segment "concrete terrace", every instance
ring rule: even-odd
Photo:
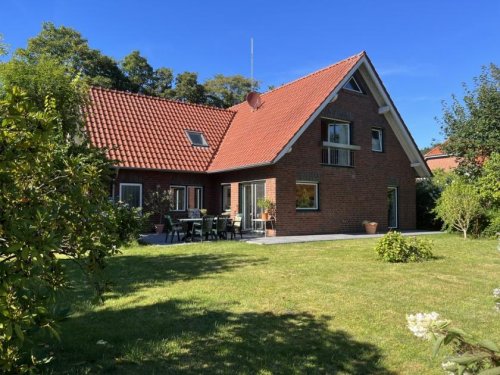
[[[237,240],[246,242],[252,244],[264,245],[285,244],[326,241],[358,239],[371,238],[377,238],[381,237],[386,233],[372,234],[359,233],[353,234],[326,234],[312,235],[290,236],[262,237],[263,235],[251,233],[244,233],[242,241],[238,236]],[[171,245],[169,235],[169,242],[165,243],[165,234],[143,234],[139,241],[143,243],[154,245]],[[412,231],[402,231],[403,236],[432,235],[444,233],[439,231],[428,231],[414,230]],[[181,242],[177,242],[177,238],[175,238],[173,244],[181,245],[184,244],[186,245],[200,242],[191,242],[187,243]]]

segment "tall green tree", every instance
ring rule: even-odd
[[[173,85],[173,71],[169,68],[162,67],[157,69],[154,73],[154,82],[152,94],[159,97],[167,98],[171,98],[174,96]]]
[[[185,72],[177,75],[175,81],[175,93],[174,98],[178,100],[189,102],[193,103],[202,104],[206,102],[204,86],[198,83],[198,77],[197,73],[193,72]]]
[[[19,49],[14,53],[19,57],[25,59],[31,63],[35,63],[44,57],[49,57],[57,61],[68,69],[75,73],[80,73],[91,84],[110,88],[121,89],[128,89],[129,84],[126,78],[116,62],[111,58],[103,54],[98,50],[90,48],[86,39],[77,31],[71,28],[63,26],[57,27],[52,22],[47,22],[43,24],[41,32],[33,38],[29,39],[27,47],[23,49]]]
[[[28,372],[49,356],[44,345],[38,345],[37,339],[46,340],[41,333],[46,332],[58,336],[57,320],[65,314],[57,305],[56,292],[67,285],[67,278],[61,265],[62,256],[76,261],[88,275],[88,279],[98,293],[102,293],[105,280],[102,270],[108,257],[116,253],[118,247],[130,238],[122,232],[122,220],[135,217],[133,212],[129,215],[110,203],[108,199],[111,165],[104,152],[91,146],[82,131],[82,109],[85,105],[88,88],[83,80],[70,74],[58,60],[44,56],[33,63],[18,57],[0,65],[0,292],[0,373]]]
[[[500,152],[500,69],[492,63],[489,67],[484,67],[481,76],[474,78],[474,88],[469,88],[464,84],[465,93],[463,99],[459,99],[453,95],[451,104],[444,103],[443,107],[442,130],[448,140],[442,146],[446,152],[459,158],[459,172],[474,178],[480,174],[482,164],[494,152]]]
[[[135,50],[126,56],[121,63],[121,69],[128,79],[130,83],[130,90],[134,92],[145,93],[152,93],[155,80],[154,70],[145,57],[141,56],[139,51]]]
[[[252,90],[258,90],[258,83],[246,78],[241,75],[225,76],[221,74],[217,74],[213,78],[208,80],[204,83],[207,99],[207,103],[218,107],[227,108],[237,104],[245,100],[245,96]]]

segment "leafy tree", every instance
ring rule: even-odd
[[[82,123],[81,108],[86,102],[87,87],[82,80],[72,78],[57,61],[44,57],[34,64],[18,58],[0,65],[0,192],[0,350],[0,369],[3,373],[28,371],[48,357],[43,351],[44,345],[33,345],[40,339],[45,340],[43,333],[50,333],[58,338],[57,321],[66,314],[56,303],[55,292],[66,286],[67,281],[61,263],[61,255],[73,260],[88,274],[88,280],[100,297],[106,284],[102,271],[107,257],[116,253],[119,246],[131,238],[121,230],[123,220],[128,220],[128,225],[132,228],[136,216],[134,212],[127,213],[111,204],[108,198],[111,165],[103,151],[90,146],[81,130]]]
[[[172,88],[173,80],[173,71],[169,68],[161,67],[156,70],[154,74],[154,83],[153,87],[152,94],[159,97],[170,98],[174,97],[174,92]]]
[[[443,144],[444,151],[459,158],[459,172],[474,178],[480,174],[480,169],[485,160],[494,152],[500,152],[500,69],[492,63],[489,68],[483,67],[482,74],[474,79],[474,87],[470,89],[464,84],[465,94],[462,101],[453,95],[451,105],[443,104],[442,130],[447,138],[447,142]]]
[[[442,220],[447,228],[461,231],[465,240],[467,237],[467,233],[472,223],[482,212],[482,207],[476,186],[466,182],[461,178],[457,178],[446,187],[437,201],[434,211],[438,217]]]
[[[213,78],[206,81],[204,85],[207,97],[208,103],[218,107],[227,108],[239,103],[245,100],[245,96],[253,89],[258,90],[258,84],[252,84],[252,80],[239,75],[229,76],[225,76],[221,74],[217,74]]]
[[[154,70],[145,57],[141,56],[139,51],[133,51],[123,59],[121,66],[122,70],[129,80],[130,82],[130,90],[134,92],[145,93],[152,93],[155,79]]]
[[[193,72],[184,72],[176,76],[175,85],[175,94],[174,98],[178,100],[185,101],[193,103],[201,104],[205,103],[205,91],[204,86],[198,83],[198,78],[197,73]]]
[[[0,57],[6,55],[7,53],[7,46],[3,41],[3,36],[4,35],[0,34]]]
[[[88,42],[78,31],[64,26],[56,27],[53,23],[47,22],[42,25],[42,31],[35,37],[29,40],[27,48],[23,49],[18,49],[16,52],[17,57],[24,59],[31,63],[35,63],[45,57],[50,57],[66,67],[74,73],[80,73],[87,79],[90,84],[111,88],[120,89],[128,89],[128,82],[118,65],[112,58],[104,55],[99,51],[89,47]]]

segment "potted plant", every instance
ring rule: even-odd
[[[269,213],[274,209],[275,205],[270,199],[266,198],[259,198],[257,201],[257,206],[263,210],[261,215],[261,219],[266,221],[269,220]]]
[[[378,223],[376,222],[365,220],[361,223],[364,227],[367,234],[376,234]]]
[[[157,234],[163,233],[164,225],[163,220],[166,213],[171,209],[173,198],[173,193],[172,189],[162,191],[158,185],[155,190],[150,192],[148,197],[146,201],[146,205],[148,208],[151,214],[159,216],[159,223],[155,224],[155,230]]]

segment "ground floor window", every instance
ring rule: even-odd
[[[190,209],[202,209],[203,207],[203,187],[195,186],[188,186],[187,188],[188,204],[187,208]]]
[[[186,209],[186,197],[185,199],[186,192],[186,188],[183,186],[171,186],[171,188],[173,192],[173,204],[172,211],[185,211]]]
[[[296,182],[296,210],[318,210],[318,184],[309,182]]]
[[[389,187],[388,190],[388,227],[391,228],[397,228],[398,226],[398,188],[396,187]]]
[[[132,183],[120,183],[119,196],[120,201],[127,204],[131,207],[138,208],[142,208],[142,184]]]
[[[227,184],[223,185],[222,186],[222,211],[230,211],[231,207],[231,185]]]

